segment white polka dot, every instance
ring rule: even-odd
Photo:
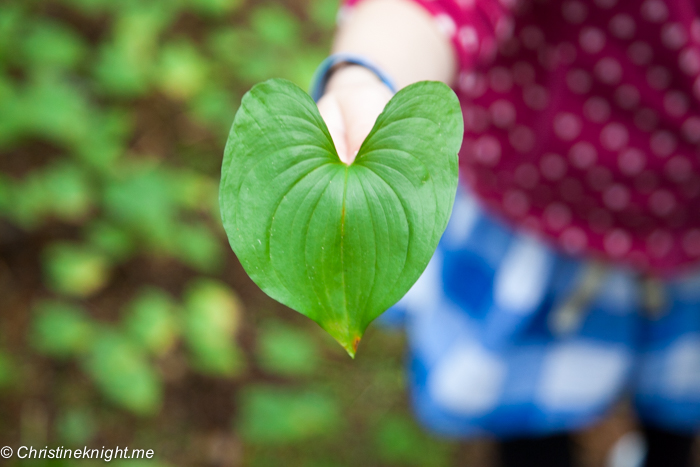
[[[578,24],[582,23],[585,19],[587,15],[588,10],[587,6],[583,3],[579,1],[567,1],[562,4],[562,14],[565,20],[569,22],[574,24]]]
[[[569,152],[569,158],[574,166],[581,169],[585,169],[591,166],[595,161],[597,157],[597,152],[594,146],[590,143],[583,141],[581,141],[572,146]]]
[[[662,22],[666,20],[668,16],[668,10],[665,4],[660,0],[646,0],[641,7],[641,13],[643,17],[647,20],[651,22]]]
[[[460,43],[467,53],[472,53],[472,54],[477,52],[479,47],[479,40],[478,35],[476,29],[470,26],[463,26],[459,31],[458,38]]]
[[[595,65],[594,72],[599,80],[606,84],[613,85],[617,84],[622,79],[622,68],[618,61],[611,57],[606,57],[602,59]]]
[[[651,132],[657,125],[659,119],[657,115],[653,110],[648,108],[644,108],[635,113],[634,118],[634,122],[636,126],[642,130],[647,132]]]
[[[563,231],[560,237],[560,240],[566,252],[573,255],[578,254],[586,247],[588,241],[586,233],[578,227],[570,226]]]
[[[666,175],[673,181],[677,183],[681,183],[687,181],[692,177],[693,169],[691,162],[687,157],[678,155],[668,160],[664,167]]]
[[[642,151],[635,148],[629,148],[624,150],[619,154],[618,163],[621,172],[628,176],[636,176],[644,169],[646,161],[646,156]]]
[[[479,55],[480,59],[485,62],[489,62],[493,60],[496,56],[498,52],[498,45],[495,39],[488,36],[481,38],[481,46]]]
[[[681,117],[688,111],[689,105],[689,101],[685,94],[679,91],[668,91],[664,96],[664,107],[666,111],[670,116],[675,117]]]
[[[544,34],[541,29],[535,26],[530,25],[523,28],[520,34],[520,36],[524,46],[529,49],[532,50],[536,49],[543,45],[545,39]]]
[[[531,64],[523,61],[518,61],[513,66],[513,79],[517,84],[521,86],[525,86],[529,85],[533,83],[535,79],[535,71]]]
[[[603,123],[609,119],[611,110],[610,106],[606,100],[600,97],[592,97],[585,102],[583,110],[586,117],[590,120],[597,123]]]
[[[581,133],[582,124],[579,118],[575,115],[571,113],[560,113],[555,116],[553,121],[555,134],[561,139],[565,141],[570,141],[576,138]]]
[[[543,215],[545,223],[552,229],[557,231],[562,229],[570,223],[571,219],[571,212],[569,208],[562,203],[552,203],[544,210]]]
[[[612,176],[611,172],[607,168],[600,166],[594,166],[589,169],[586,175],[588,183],[594,190],[601,191],[608,187],[612,181]]]
[[[619,106],[624,109],[629,110],[633,109],[639,104],[640,98],[640,94],[636,87],[630,84],[624,84],[616,89],[615,94],[615,99]]]
[[[685,234],[682,241],[682,245],[685,252],[691,256],[700,256],[700,230],[696,229],[692,229]]]
[[[628,131],[623,124],[613,122],[605,126],[601,132],[601,144],[607,149],[611,151],[617,151],[623,148],[627,144],[629,137]]]
[[[475,0],[457,0],[457,3],[464,9],[469,9],[473,8],[475,4]]]
[[[515,123],[516,117],[516,110],[512,103],[507,100],[501,99],[494,102],[490,107],[491,117],[494,125],[500,128],[506,128],[511,126]]]
[[[649,85],[653,88],[659,90],[666,89],[669,85],[671,81],[671,75],[670,71],[666,68],[661,66],[654,66],[649,69],[647,73],[647,80]]]
[[[694,76],[700,73],[700,53],[697,49],[688,47],[681,52],[679,56],[679,66],[682,71],[688,75]]]
[[[535,166],[531,164],[527,163],[521,165],[517,167],[514,173],[515,181],[521,186],[529,189],[533,188],[538,184],[539,180],[539,173]]]
[[[691,143],[700,143],[700,118],[694,116],[689,118],[683,123],[682,127],[682,131],[686,140]]]
[[[485,135],[476,140],[473,147],[476,160],[485,165],[492,166],[496,164],[500,158],[501,154],[501,145],[495,137],[489,135]]]
[[[514,28],[514,21],[511,17],[507,16],[503,16],[497,21],[495,29],[495,33],[498,40],[503,42],[508,40],[513,36]]]
[[[535,110],[542,110],[546,108],[549,102],[549,94],[547,90],[543,87],[538,85],[531,85],[533,86],[528,86],[523,89],[523,99],[527,106]]]
[[[614,211],[619,211],[627,207],[630,197],[629,191],[623,184],[613,184],[604,191],[603,196],[603,202],[608,208]]]
[[[507,370],[503,362],[480,347],[472,343],[459,343],[443,358],[439,360],[433,370],[429,375],[426,384],[429,391],[437,404],[451,412],[462,415],[476,415],[486,413],[493,409],[499,399],[506,376]]]
[[[618,0],[594,0],[594,1],[598,7],[605,9],[609,9],[616,5]]]
[[[633,63],[640,66],[649,64],[653,56],[653,50],[651,46],[645,42],[640,41],[636,41],[629,46],[628,51],[628,56]]]
[[[631,239],[629,234],[625,231],[621,229],[614,229],[606,234],[604,238],[604,248],[612,257],[620,257],[625,255],[631,247]]]
[[[605,35],[600,29],[593,27],[586,27],[582,29],[579,38],[579,43],[582,49],[587,52],[593,54],[600,52],[605,45]]]
[[[589,92],[591,88],[592,79],[589,73],[584,70],[580,69],[570,70],[567,75],[566,80],[568,86],[571,91],[577,94],[585,94]]]
[[[615,36],[621,39],[631,39],[634,35],[636,27],[634,20],[631,16],[623,13],[621,13],[614,16],[609,23],[609,31]]]
[[[691,35],[692,37],[696,42],[700,42],[700,19],[696,18],[692,21],[691,28]]]
[[[543,156],[540,161],[540,168],[544,177],[550,180],[560,180],[566,173],[566,163],[562,157],[557,154],[549,153]]]
[[[649,198],[649,207],[653,213],[659,216],[664,217],[670,214],[674,209],[676,205],[675,197],[668,190],[660,189],[652,193]]]
[[[486,79],[482,74],[473,72],[462,72],[459,77],[459,89],[470,97],[475,98],[480,97],[485,91],[487,87]]]
[[[651,152],[660,157],[667,157],[676,149],[677,143],[676,139],[672,133],[664,130],[653,132],[650,139]]]
[[[647,241],[648,249],[652,256],[659,258],[667,255],[671,250],[673,246],[673,237],[668,231],[657,229],[648,236]]]
[[[493,90],[499,93],[505,93],[509,91],[512,87],[513,83],[513,79],[512,75],[508,69],[504,67],[494,67],[489,73],[489,79],[491,86]]]
[[[662,26],[661,35],[662,43],[671,50],[676,50],[681,48],[687,43],[688,39],[686,32],[681,24],[677,23],[669,23]]]
[[[514,148],[520,152],[525,153],[529,152],[535,144],[535,136],[533,131],[528,127],[521,125],[517,125],[509,134],[509,141]]]
[[[439,14],[434,17],[439,29],[445,36],[450,37],[455,36],[457,29],[457,27],[453,19],[449,16],[445,14]]]
[[[514,190],[508,190],[504,195],[503,200],[503,204],[506,212],[515,217],[521,217],[528,213],[530,203],[527,195],[522,191],[512,189]]]

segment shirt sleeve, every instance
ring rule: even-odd
[[[449,38],[453,46],[460,70],[468,70],[477,62],[489,62],[495,58],[499,42],[509,38],[513,31],[513,21],[512,14],[517,5],[518,0],[407,0],[419,5],[432,15],[442,33]],[[341,9],[339,17],[339,22],[349,14],[352,8],[364,0],[344,0]]]

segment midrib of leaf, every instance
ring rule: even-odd
[[[341,275],[342,279],[344,315],[347,323],[350,324],[350,319],[348,311],[348,304],[346,282],[344,248],[345,225],[347,213],[346,210],[346,203],[348,180],[350,166],[346,166],[345,168],[343,192],[341,215],[341,224],[340,247]]]

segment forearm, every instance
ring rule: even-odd
[[[349,16],[339,28],[333,47],[333,53],[344,52],[365,56],[389,74],[400,88],[415,82],[425,80],[434,80],[452,84],[455,77],[456,64],[453,50],[448,38],[441,33],[431,15],[419,6],[407,0],[365,0],[357,5]],[[349,68],[334,75],[328,83],[329,88],[337,86],[339,81],[354,79],[346,76],[358,76],[357,72]]]

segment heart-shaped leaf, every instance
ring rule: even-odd
[[[344,164],[337,155],[332,139],[315,103],[304,91],[288,81],[276,79],[255,85],[245,96],[234,120],[225,151],[220,192],[222,219],[231,245],[248,275],[271,297],[316,321],[353,356],[362,335],[369,323],[401,298],[419,277],[429,261],[446,226],[455,197],[458,177],[458,152],[462,139],[463,125],[459,102],[448,86],[437,82],[418,82],[399,91],[385,107],[351,165]]]

